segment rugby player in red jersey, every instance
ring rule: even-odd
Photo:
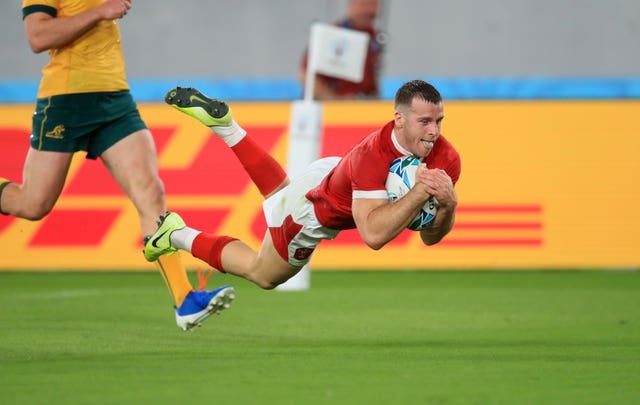
[[[168,104],[206,125],[231,148],[265,199],[263,206],[268,229],[261,246],[257,252],[238,239],[225,235],[213,235],[188,227],[177,213],[169,212],[161,217],[158,229],[145,245],[144,255],[151,262],[161,255],[181,249],[204,261],[217,270],[244,278],[265,289],[271,289],[293,277],[309,260],[314,250],[323,239],[334,239],[341,230],[357,228],[363,241],[374,250],[380,249],[404,230],[429,198],[435,197],[439,205],[432,225],[419,231],[425,245],[437,244],[453,227],[458,198],[454,187],[460,176],[461,165],[460,156],[451,144],[440,132],[444,116],[442,96],[432,85],[420,80],[413,80],[402,85],[396,93],[393,119],[378,130],[365,137],[341,158],[330,157],[317,160],[298,178],[290,180],[278,162],[265,151],[233,120],[229,106],[224,102],[209,98],[193,88],[177,88],[169,91],[165,99]],[[388,200],[385,184],[391,162],[401,156],[412,156],[422,159],[416,174],[416,184],[407,195],[392,204]]]

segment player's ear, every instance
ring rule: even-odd
[[[398,111],[395,111],[394,117],[394,121],[395,127],[399,128],[403,128],[404,127],[404,123],[405,117],[404,119],[404,114]]]

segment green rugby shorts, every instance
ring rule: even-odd
[[[31,146],[35,149],[45,151],[68,152],[86,151],[88,159],[95,159],[118,141],[139,130],[147,128],[139,113],[137,106],[129,90],[114,92],[100,92],[59,95],[38,99],[32,122]]]

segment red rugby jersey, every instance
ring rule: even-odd
[[[320,223],[329,228],[342,230],[355,228],[355,224],[352,214],[352,198],[366,198],[387,199],[385,184],[392,161],[399,157],[407,155],[394,141],[392,135],[394,122],[390,121],[385,126],[369,135],[353,147],[340,161],[318,186],[308,192],[306,196],[313,203],[316,215]],[[461,164],[459,154],[454,148],[441,134],[429,154],[425,159],[428,168],[439,168],[445,170],[455,185],[460,176]]]

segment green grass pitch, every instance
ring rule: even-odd
[[[175,327],[171,300],[160,276],[154,273],[0,273],[0,404],[168,404],[173,403],[264,404],[640,404],[640,272],[597,271],[455,272],[389,272],[313,272],[311,290],[304,292],[263,291],[244,281],[215,273],[209,284],[233,283],[238,293],[232,307],[189,334]]]

